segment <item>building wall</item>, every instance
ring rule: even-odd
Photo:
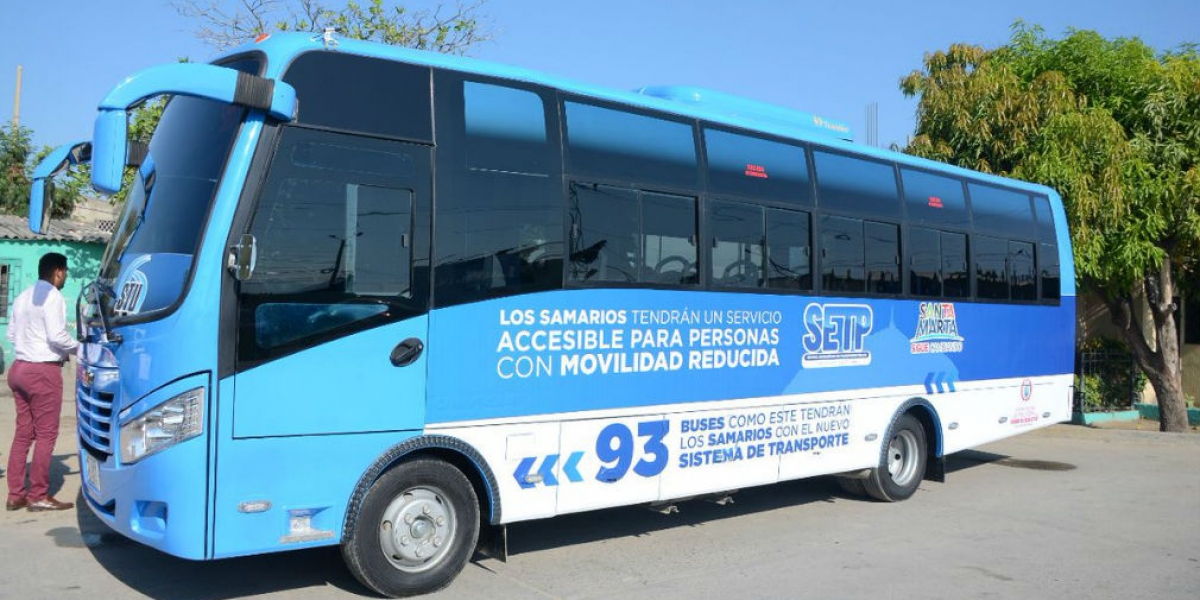
[[[1194,338],[1188,338],[1185,334],[1190,319],[1200,320],[1200,302],[1181,302],[1178,323],[1182,339],[1180,344],[1184,393],[1190,395],[1200,406],[1200,343],[1187,343],[1198,341]],[[1080,296],[1077,305],[1077,346],[1086,340],[1096,337],[1106,337],[1124,341],[1122,334],[1113,323],[1108,311],[1103,302],[1090,293]],[[1155,393],[1148,383],[1142,395],[1149,402],[1155,402]],[[1152,322],[1149,315],[1149,309],[1143,301],[1138,303],[1140,309],[1144,311],[1145,317],[1142,321],[1144,325]],[[1147,327],[1143,332],[1147,339],[1154,340],[1154,332]]]
[[[12,347],[7,338],[8,325],[12,302],[24,290],[35,283],[38,278],[37,267],[41,256],[48,252],[58,252],[67,256],[69,272],[68,279],[62,291],[67,301],[67,318],[70,329],[74,333],[75,321],[75,302],[83,286],[97,275],[104,248],[103,244],[66,241],[0,239],[0,268],[7,266],[7,290],[0,312],[0,348],[3,348],[5,365],[11,364],[13,357]]]

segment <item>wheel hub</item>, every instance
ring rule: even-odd
[[[452,539],[456,522],[453,510],[436,489],[416,488],[406,492],[392,501],[384,512],[380,525],[380,545],[385,556],[396,568],[411,572],[422,571],[433,567],[445,556],[450,546],[447,542]]]

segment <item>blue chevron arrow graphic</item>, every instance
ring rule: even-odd
[[[930,372],[932,373],[928,373],[924,381],[924,385],[927,393],[931,394],[935,393],[932,384],[935,373]]]
[[[945,377],[945,373],[941,372],[937,372],[935,380],[936,386],[938,393],[943,393],[946,391],[943,386],[943,382]]]
[[[553,475],[553,470],[559,456],[558,454],[553,454],[546,457],[538,471],[538,474],[542,476],[542,481],[548,486],[558,486],[558,479]]]
[[[957,392],[954,385],[954,381],[953,377],[948,376],[946,382],[949,392]]]
[[[521,460],[513,475],[520,487],[526,489],[535,487],[535,483],[528,481],[527,478],[532,467],[537,457],[528,457]]]
[[[581,482],[583,479],[578,470],[578,464],[585,453],[582,451],[578,451],[569,455],[568,459],[563,466],[563,472],[570,482]]]

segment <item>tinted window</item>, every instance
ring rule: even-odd
[[[1033,244],[1023,242],[1009,241],[1009,249],[1008,264],[1010,273],[1009,280],[1011,284],[1011,300],[1035,301],[1038,297],[1037,282],[1034,265]]]
[[[705,137],[709,174],[709,190],[718,193],[771,199],[811,206],[811,188],[804,148],[796,145],[788,144],[712,129],[705,129]]]
[[[569,199],[572,222],[569,278],[574,281],[631,283],[638,281],[641,251],[639,229],[638,193],[634,190],[571,182]]]
[[[1042,243],[1039,247],[1038,262],[1041,281],[1041,299],[1056,301],[1061,297],[1060,267],[1057,246]],[[1200,323],[1200,316],[1196,317]]]
[[[726,202],[715,201],[710,204],[709,226],[712,232],[711,272],[712,284],[720,286],[743,287],[761,287],[763,283],[764,245],[764,208],[757,206]]]
[[[692,125],[685,123],[569,101],[565,103],[567,141],[570,170],[575,173],[615,179],[654,182],[683,187],[695,187],[698,182],[698,165]]]
[[[968,273],[966,235],[914,227],[909,230],[907,241],[909,256],[909,278],[910,292],[913,296],[963,298],[970,296],[970,284]]]
[[[813,286],[811,268],[811,239],[809,214],[804,212],[766,208],[768,257],[767,266],[767,287],[775,289],[811,290]]]
[[[940,232],[942,262],[943,296],[950,298],[966,298],[971,296],[968,262],[967,236],[964,234]]]
[[[968,186],[970,195],[975,229],[1000,235],[1031,239],[1034,234],[1034,219],[1029,196],[1019,192],[971,182]]]
[[[909,169],[901,169],[904,192],[908,218],[912,221],[945,224],[965,228],[970,224],[962,184],[960,180]]]
[[[695,198],[653,193],[642,193],[643,266],[642,282],[678,285],[683,284],[695,284],[699,282],[698,274],[696,237],[697,225],[697,211]]]
[[[288,128],[284,133],[249,229],[257,240],[258,258],[253,277],[241,283],[239,355],[242,360],[264,359],[308,346],[313,339],[356,330],[424,309],[423,283],[414,280],[412,221],[416,190],[428,187],[428,151],[425,147],[300,129]]]
[[[863,221],[859,219],[829,216],[823,216],[821,220],[820,236],[822,288],[827,291],[865,292]]]
[[[901,210],[893,165],[820,151],[813,151],[817,177],[820,207],[826,209],[884,216],[899,216]]]
[[[974,236],[974,256],[976,272],[977,297],[984,299],[994,299],[1007,300],[1009,296],[1008,270],[1006,264],[1008,249],[1008,241],[984,236]]]
[[[1042,243],[1049,244],[1056,244],[1056,239],[1055,228],[1049,198],[1042,196],[1034,196],[1033,201],[1037,223],[1038,240]]]
[[[544,92],[476,82],[465,82],[453,73],[438,72],[438,200],[435,224],[437,235],[434,303],[442,306],[539,290],[554,289],[562,286],[563,206],[557,154],[556,120],[547,112]]]
[[[865,248],[867,291],[872,293],[887,294],[899,294],[901,290],[899,255],[899,234],[897,225],[871,222],[866,222],[865,227]]]
[[[304,54],[297,58],[284,75],[283,80],[295,87],[299,105],[298,118],[300,123],[386,136],[432,142],[430,73],[428,68],[349,54],[319,51]]]
[[[546,117],[542,99],[534,92],[475,82],[465,82],[463,88],[466,134],[466,166],[471,169],[523,174],[548,174],[551,168],[547,150]]]
[[[912,227],[906,239],[909,255],[909,279],[910,293],[915,296],[930,297],[937,297],[942,295],[942,271],[941,238],[940,232],[934,230]]]

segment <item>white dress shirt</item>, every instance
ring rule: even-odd
[[[13,344],[16,359],[28,362],[63,362],[71,352],[77,348],[78,343],[67,329],[65,300],[60,291],[52,284],[44,280],[40,280],[21,293],[13,303],[7,331],[8,340]]]

